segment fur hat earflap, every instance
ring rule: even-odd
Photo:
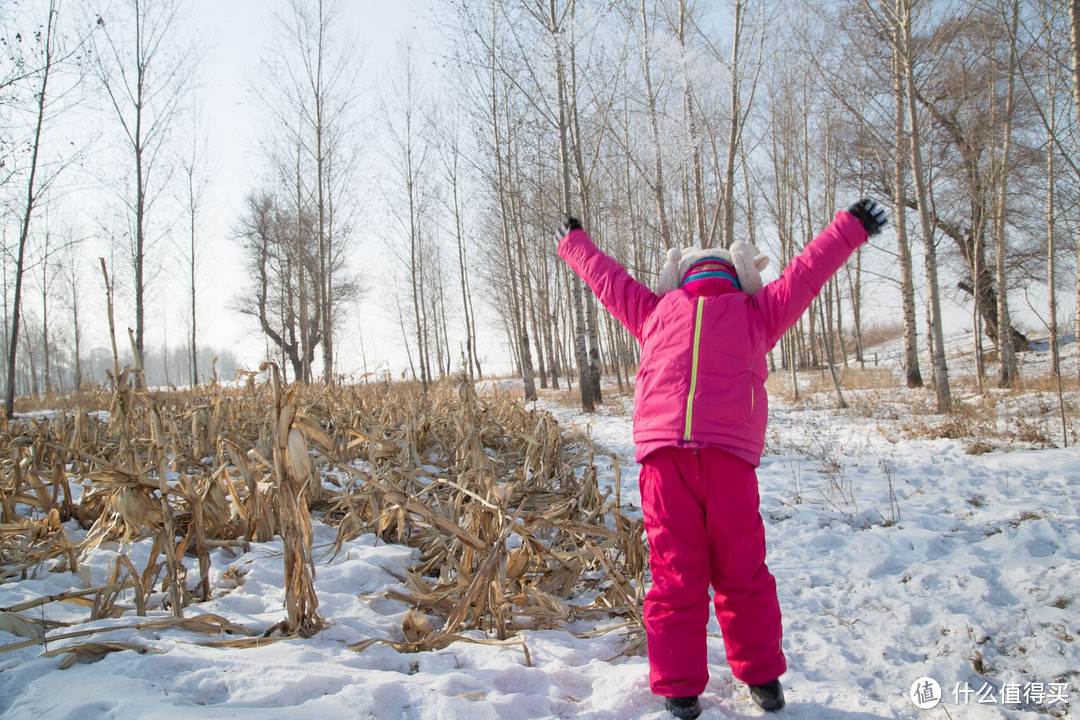
[[[760,272],[767,267],[769,260],[767,256],[759,253],[756,248],[751,244],[740,241],[736,241],[730,248],[733,264],[739,279],[742,290],[749,295],[754,295],[763,288]]]
[[[669,250],[667,262],[661,271],[660,277],[656,291],[659,296],[682,286],[685,277],[689,269],[698,262],[710,258],[717,258],[735,266],[728,250],[720,248],[707,248],[703,249],[696,246],[687,246],[680,251],[676,248]]]
[[[661,271],[656,291],[657,295],[663,295],[679,286],[682,278],[682,274],[680,270],[680,266],[682,258],[682,251],[677,247],[672,247],[667,254],[667,260]]]

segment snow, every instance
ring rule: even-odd
[[[911,427],[935,420],[911,413],[910,397],[931,391],[866,390],[848,393],[849,411],[834,411],[832,396],[822,393],[793,404],[773,394],[767,451],[759,475],[771,570],[776,577],[785,624],[787,709],[777,716],[796,719],[869,720],[881,718],[1013,718],[1078,717],[1080,678],[1080,503],[1080,451],[1014,444],[972,455],[970,442],[922,435]],[[335,530],[316,522],[317,594],[330,627],[311,639],[282,640],[242,650],[200,644],[229,638],[176,629],[129,629],[146,620],[131,613],[90,626],[118,628],[101,635],[49,642],[48,651],[87,640],[129,642],[160,652],[113,652],[97,662],[58,668],[64,656],[46,656],[40,644],[4,651],[24,639],[0,629],[0,714],[4,719],[148,718],[529,718],[666,718],[661,701],[650,694],[644,657],[620,657],[622,632],[595,633],[579,622],[571,630],[529,631],[501,645],[456,643],[442,650],[405,655],[379,643],[356,653],[347,646],[370,637],[399,639],[406,605],[385,597],[415,559],[414,551],[361,536],[331,556]],[[213,600],[187,608],[187,616],[210,612],[261,633],[284,618],[280,542],[253,543],[247,553],[223,547],[212,552]],[[585,416],[550,394],[538,403],[616,457],[621,467],[621,498],[630,515],[640,514],[628,397],[610,395],[595,415]],[[0,585],[0,608],[67,590],[105,584],[118,549],[141,568],[150,552],[149,540],[125,546],[105,545],[84,558],[80,574],[40,572],[25,581]],[[727,667],[715,618],[709,625],[710,682],[702,699],[704,719],[761,717]],[[89,608],[65,601],[44,606],[44,618],[79,625],[50,631],[52,636],[83,627]],[[915,707],[908,693],[921,677],[939,683],[944,704],[928,712]],[[597,455],[603,482],[612,483],[611,459]],[[1017,412],[1017,400],[1003,397],[1001,415]]]

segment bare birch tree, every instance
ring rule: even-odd
[[[909,388],[923,387],[919,358],[913,263],[907,227],[907,192],[909,160],[906,118],[906,100],[907,96],[905,67],[899,50],[902,46],[902,27],[899,19],[901,11],[900,0],[894,0],[893,12],[886,11],[886,15],[892,19],[891,26],[886,29],[891,40],[891,60],[894,113],[893,180],[892,195],[894,211],[893,216],[899,264],[903,323],[905,384]]]
[[[271,75],[263,79],[267,90],[260,95],[284,138],[280,145],[298,149],[297,192],[314,207],[314,295],[309,299],[315,309],[322,362],[321,380],[328,384],[334,380],[335,328],[342,314],[341,304],[356,299],[360,287],[348,269],[346,248],[350,239],[352,225],[347,216],[351,204],[349,189],[356,167],[355,129],[359,121],[359,83],[362,54],[343,24],[341,0],[289,0],[286,10],[276,17],[275,43],[268,52]]]
[[[66,298],[67,305],[71,316],[72,362],[72,385],[74,390],[78,391],[82,387],[84,380],[82,358],[83,336],[83,326],[81,320],[82,297],[81,292],[82,261],[76,244],[72,243],[62,254],[60,262],[60,268],[66,288],[69,292]]]
[[[193,131],[187,151],[180,159],[184,185],[180,199],[184,209],[187,228],[186,241],[181,249],[187,267],[190,317],[188,357],[189,382],[193,388],[199,381],[198,352],[198,273],[202,242],[200,234],[200,217],[209,183],[206,165],[209,153],[197,119],[198,111],[193,113]]]
[[[464,348],[464,369],[470,380],[483,376],[476,345],[477,331],[470,284],[469,260],[466,239],[462,201],[463,183],[461,122],[457,114],[458,108],[447,108],[442,117],[434,124],[439,137],[439,154],[444,178],[449,185],[449,191],[444,197],[444,202],[450,214],[455,242],[462,315],[465,333]]]
[[[700,131],[695,105],[696,101],[689,68],[692,58],[687,42],[688,25],[693,21],[688,17],[688,11],[685,0],[678,0],[678,10],[675,18],[669,17],[668,21],[680,49],[680,71],[682,87],[682,102],[685,131],[684,143],[686,148],[685,154],[689,161],[688,182],[692,195],[689,205],[692,210],[691,232],[687,236],[688,244],[703,247],[707,245],[706,226],[705,191],[703,185]],[[736,22],[738,24],[740,8],[737,2],[736,13]]]
[[[997,341],[1000,364],[999,386],[1006,387],[1012,385],[1018,377],[1015,347],[1010,334],[1012,328],[1008,300],[1008,284],[1006,274],[1006,258],[1009,250],[1007,239],[1008,194],[1010,171],[1010,151],[1013,140],[1012,133],[1016,94],[1015,89],[1017,66],[1017,49],[1015,43],[1009,42],[1006,72],[1006,93],[1003,123],[1003,141],[997,171],[997,194],[994,218],[995,248],[995,279],[997,287],[998,335]],[[1014,37],[1019,18],[1019,0],[1013,0],[1011,16],[1008,26],[1010,38]]]
[[[1071,64],[1071,81],[1074,118],[1080,118],[1080,0],[1069,0],[1069,44]],[[1080,253],[1078,253],[1078,260],[1076,264],[1076,291],[1075,320],[1076,336],[1080,338]],[[1078,362],[1077,373],[1080,378],[1080,362]],[[1080,176],[1080,169],[1076,172]]]
[[[125,0],[99,16],[94,51],[94,66],[125,141],[134,180],[134,194],[124,198],[133,232],[130,251],[134,282],[135,350],[141,358],[144,352],[148,277],[147,272],[155,241],[151,225],[153,206],[169,176],[164,152],[179,114],[181,104],[188,91],[197,52],[193,45],[181,43],[178,38],[181,0]]]
[[[650,36],[650,16],[647,5],[647,0],[640,0],[640,21],[641,65],[646,95],[645,100],[648,116],[652,149],[652,157],[653,173],[651,187],[655,208],[658,231],[666,249],[672,247],[673,243],[666,210],[665,187],[657,104],[657,94],[653,84],[651,67],[652,63]]]
[[[928,180],[924,168],[921,125],[918,115],[918,95],[916,85],[914,47],[912,30],[915,0],[899,0],[900,54],[905,80],[909,126],[910,155],[923,243],[928,309],[932,347],[931,357],[933,365],[938,412],[943,413],[951,410],[952,402],[947,364],[945,354],[940,295],[938,281],[937,252],[929,202]]]
[[[15,256],[13,304],[11,310],[11,326],[7,338],[5,414],[9,419],[13,416],[18,364],[18,351],[23,310],[23,290],[30,236],[36,211],[59,176],[72,162],[72,158],[48,157],[45,145],[48,122],[54,114],[60,111],[62,104],[62,93],[56,93],[54,74],[63,71],[85,42],[86,38],[65,44],[59,28],[60,16],[60,0],[49,0],[47,16],[41,24],[44,30],[35,34],[37,45],[22,74],[6,82],[25,84],[32,102],[32,112],[28,135],[18,143],[29,148],[29,158],[22,172],[25,179],[25,191],[19,211],[19,228]]]

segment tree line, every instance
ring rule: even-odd
[[[881,297],[897,297],[896,320],[902,327],[904,382],[910,387],[932,384],[941,411],[952,406],[943,317],[947,304],[968,308],[978,383],[1014,384],[1028,338],[1013,319],[1021,310],[1037,317],[1051,337],[1052,372],[1060,378],[1059,339],[1080,310],[1077,233],[1080,186],[1080,0],[843,0],[832,2],[741,0],[709,3],[692,0],[444,0],[431,9],[439,35],[405,37],[387,67],[369,68],[349,29],[345,5],[331,0],[281,0],[252,86],[268,120],[253,144],[264,167],[233,227],[212,231],[239,244],[246,260],[238,303],[293,380],[330,383],[343,371],[337,347],[351,308],[372,282],[391,288],[383,308],[395,321],[410,376],[425,385],[459,370],[481,377],[482,347],[501,341],[530,398],[541,388],[574,383],[587,410],[601,402],[600,376],[611,373],[621,388],[637,369],[637,345],[555,255],[555,231],[564,213],[576,214],[600,245],[646,283],[653,284],[669,247],[753,242],[781,268],[845,204],[867,194],[892,207],[893,227],[838,275],[772,355],[773,370],[789,373],[795,391],[800,370],[862,361],[867,317],[881,319]],[[128,273],[137,353],[145,350],[147,265],[170,242],[187,269],[189,375],[199,377],[196,326],[201,211],[208,174],[192,71],[201,49],[178,33],[179,0],[125,0],[100,15],[73,0],[41,2],[43,21],[19,40],[6,29],[1,111],[9,118],[0,182],[5,196],[5,330],[10,404],[29,286],[41,294],[39,325],[82,278],[40,258],[63,257],[86,228],[53,228],[46,212],[84,171],[78,150],[49,145],[50,127],[90,101],[109,111],[128,160],[117,223],[105,230]],[[387,256],[393,266],[386,278],[365,278],[366,257]]]
[[[799,368],[862,362],[863,319],[886,291],[902,299],[894,314],[902,326],[904,379],[909,388],[932,384],[941,411],[952,406],[942,307],[948,301],[969,308],[979,386],[995,372],[997,385],[1010,386],[1018,377],[1016,355],[1029,341],[1013,320],[1017,305],[1037,318],[1051,335],[1052,373],[1060,378],[1061,297],[1076,289],[1078,153],[1078,3],[1000,0],[695,3],[687,0],[624,0],[610,4],[577,0],[518,0],[444,3],[439,18],[448,35],[446,71],[455,97],[434,99],[445,78],[425,95],[409,90],[409,111],[443,119],[448,104],[474,128],[465,152],[484,207],[475,240],[481,274],[527,395],[574,376],[585,409],[599,401],[599,374],[612,373],[620,386],[637,366],[636,345],[556,258],[551,233],[560,210],[574,212],[603,247],[645,282],[654,282],[668,247],[728,245],[738,238],[757,244],[782,268],[841,206],[867,194],[893,207],[894,226],[864,264],[863,252],[837,277],[773,355],[774,368],[790,372],[796,393]],[[412,164],[406,186],[446,187],[435,165]],[[433,132],[403,150],[411,156],[444,153],[445,139]],[[420,234],[438,235],[440,217],[420,217]],[[456,275],[436,269],[413,276],[449,281]],[[421,354],[430,340],[421,332],[414,341]],[[441,255],[428,251],[423,262],[438,265]]]

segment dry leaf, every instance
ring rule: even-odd
[[[110,653],[131,650],[144,654],[148,653],[164,654],[164,651],[149,647],[125,642],[109,641],[87,643],[59,648],[43,653],[42,657],[54,657],[63,654],[67,655],[59,665],[59,669],[67,669],[77,663],[93,663],[102,659]]]
[[[35,622],[15,613],[0,611],[0,631],[4,631],[20,637],[36,639],[43,639],[45,634],[43,628]]]

